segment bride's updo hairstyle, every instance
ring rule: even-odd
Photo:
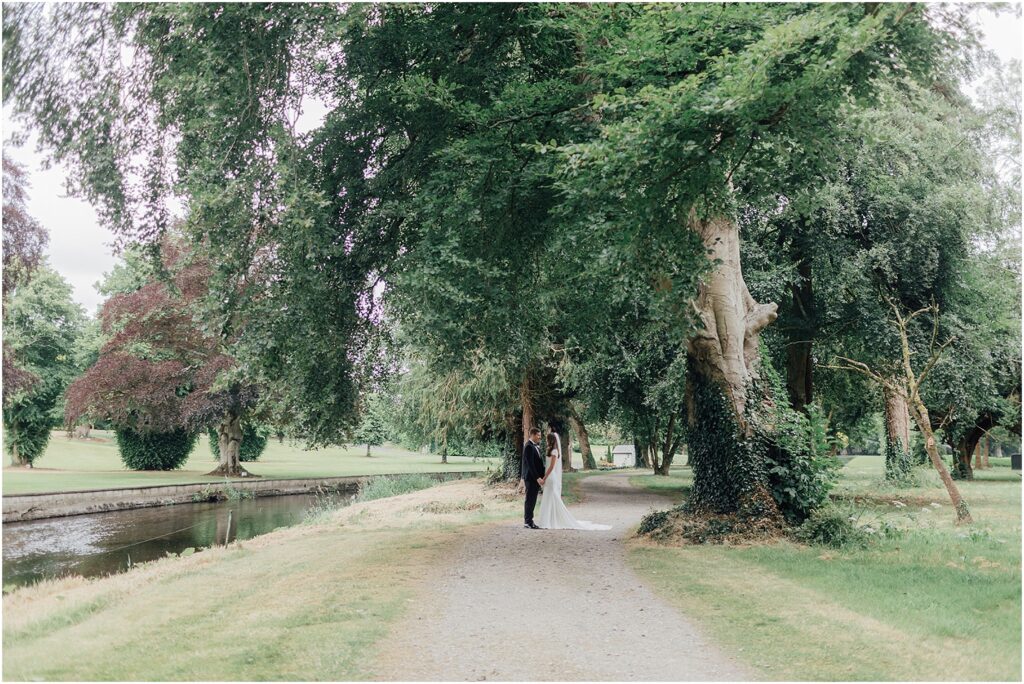
[[[557,449],[558,445],[556,436],[554,432],[549,432],[546,440],[548,452],[549,454],[552,449]]]

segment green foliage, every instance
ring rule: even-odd
[[[806,543],[834,548],[841,548],[853,546],[864,546],[869,538],[855,523],[856,517],[852,510],[847,507],[836,505],[829,505],[814,510],[795,532],[796,538]]]
[[[806,412],[796,411],[790,407],[781,378],[763,354],[761,371],[763,382],[773,399],[767,423],[775,428],[767,435],[773,446],[767,452],[768,479],[772,495],[786,519],[792,523],[800,523],[814,510],[827,502],[829,493],[837,481],[840,463],[834,455],[836,441],[828,433],[828,422],[821,407],[813,403],[806,406]]]
[[[665,510],[661,511],[655,511],[648,514],[642,518],[638,528],[638,534],[647,535],[665,526],[669,520],[669,511]]]
[[[14,464],[23,464],[31,466],[45,451],[50,439],[52,428],[52,421],[49,415],[38,411],[38,407],[31,402],[27,402],[13,407],[11,411],[11,417],[5,419],[5,447],[8,453],[15,457]]]
[[[174,470],[184,465],[196,442],[198,433],[179,430],[163,433],[139,433],[127,428],[116,430],[117,445],[125,466],[132,470]]]
[[[240,462],[252,462],[257,460],[266,448],[270,432],[268,427],[249,421],[243,423],[242,430],[242,439],[239,451]],[[210,428],[207,432],[211,451],[215,460],[219,460],[220,454],[218,435],[216,429]]]
[[[400,495],[435,486],[439,482],[423,474],[407,474],[395,476],[379,476],[371,478],[361,487],[355,500],[362,502]]]
[[[54,425],[54,412],[60,404],[64,390],[76,372],[76,348],[85,320],[80,306],[73,301],[71,286],[55,271],[45,265],[37,268],[28,283],[17,287],[4,311],[4,346],[12,354],[16,367],[34,376],[35,380],[4,396],[3,416],[6,450],[22,463],[30,464],[43,453]]]
[[[768,477],[768,441],[756,434],[749,438],[741,437],[733,409],[718,387],[702,378],[692,364],[688,379],[693,397],[693,427],[687,431],[689,462],[694,474],[693,490],[687,504],[690,511],[705,513],[738,513],[755,516],[771,513],[763,510],[763,495],[767,491]],[[751,403],[757,401],[751,392]]]
[[[355,435],[355,442],[367,445],[368,451],[371,446],[377,446],[383,444],[388,435],[387,426],[388,415],[387,414],[388,408],[383,397],[375,393],[365,398],[362,409],[361,421]]]

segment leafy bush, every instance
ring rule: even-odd
[[[356,498],[357,501],[363,502],[405,494],[414,491],[431,487],[437,484],[437,481],[422,474],[407,474],[396,476],[379,476],[371,478],[360,490]]]
[[[661,511],[655,511],[644,516],[639,524],[638,533],[646,535],[659,529],[666,525],[669,519],[669,510],[663,510]]]
[[[821,407],[815,404],[808,404],[806,414],[790,407],[780,376],[766,362],[763,371],[774,399],[773,414],[768,422],[776,428],[768,437],[771,445],[766,454],[769,484],[773,498],[790,524],[802,522],[816,509],[824,504],[837,480],[841,464],[833,454],[834,440],[827,432],[827,420]]]
[[[184,431],[180,429],[165,433],[139,433],[128,428],[124,428],[116,430],[116,438],[122,461],[131,470],[173,470],[181,467],[187,459],[193,448],[198,437],[197,433]]]
[[[245,423],[242,428],[242,442],[240,448],[240,462],[252,462],[257,460],[265,449],[268,441],[269,430],[261,425]],[[212,428],[208,430],[210,448],[216,461],[220,459],[219,443],[216,430]]]
[[[841,548],[853,545],[864,546],[868,538],[867,533],[855,524],[856,516],[851,509],[842,506],[830,505],[815,509],[796,531],[795,536],[805,543],[834,548]]]

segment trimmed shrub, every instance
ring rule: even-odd
[[[241,462],[252,462],[258,460],[265,449],[268,442],[269,431],[261,426],[246,423],[242,428],[242,440],[239,457]],[[211,451],[215,460],[219,460],[220,456],[218,436],[215,429],[209,428],[208,434]]]
[[[185,463],[195,444],[198,434],[180,429],[164,433],[139,433],[128,428],[124,428],[116,430],[116,438],[122,461],[131,470],[173,470],[179,468]]]

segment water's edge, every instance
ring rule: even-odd
[[[285,492],[279,487],[265,487],[243,492],[232,482],[200,485],[203,499],[172,502],[179,505],[164,505],[158,501],[126,508],[4,523],[2,532],[4,593],[11,587],[28,585],[41,580],[71,575],[94,577],[121,572],[135,565],[171,554],[191,553],[208,547],[251,538],[282,528],[302,523],[310,510],[332,509],[350,504],[362,483],[375,475],[357,478],[332,478],[313,481],[317,486],[313,491]],[[473,472],[429,473],[430,478],[440,481],[478,476]],[[218,489],[227,496],[217,495]]]
[[[3,523],[7,523],[181,504],[188,504],[226,498],[232,494],[257,497],[305,494],[311,495],[323,492],[356,492],[363,483],[374,477],[398,477],[404,473],[387,473],[378,475],[320,478],[274,479],[259,478],[173,485],[154,485],[125,488],[6,495],[2,497]],[[459,477],[479,475],[481,471],[442,471],[422,474],[427,477],[442,481]]]

